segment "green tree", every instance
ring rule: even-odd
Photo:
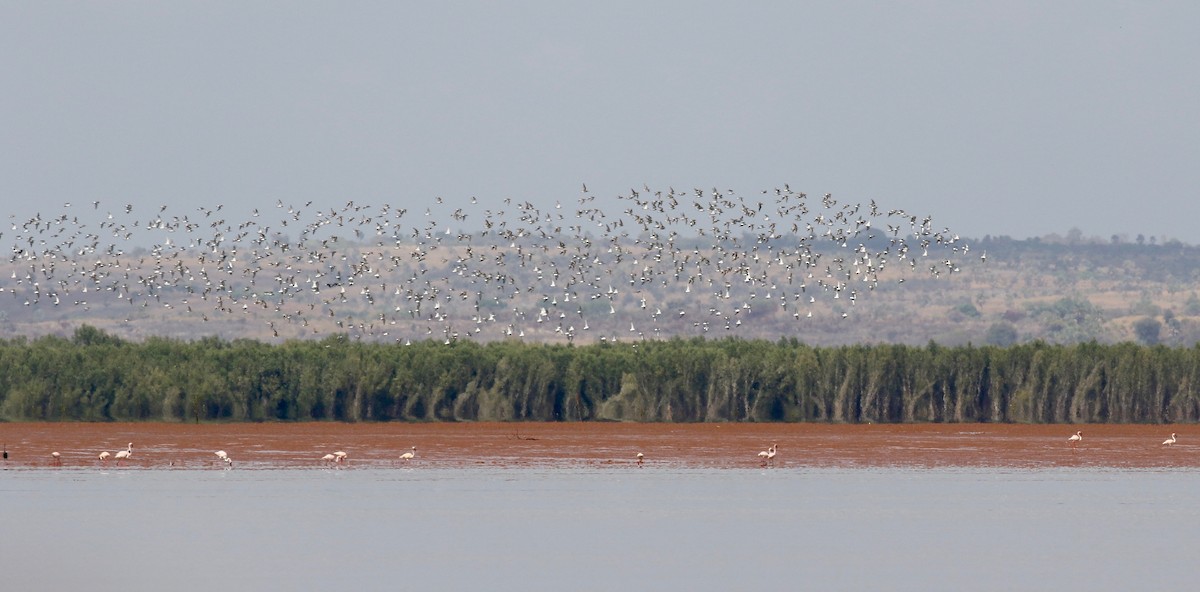
[[[1017,343],[1019,336],[1016,327],[1009,322],[1000,321],[989,326],[984,338],[984,342],[990,345],[1005,347]]]
[[[1151,317],[1145,317],[1135,322],[1133,326],[1136,337],[1142,343],[1149,345],[1155,345],[1159,343],[1162,326],[1161,322]]]

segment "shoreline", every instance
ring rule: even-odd
[[[2,467],[58,469],[50,453],[59,451],[61,468],[224,468],[214,452],[225,449],[237,468],[341,468],[527,466],[636,465],[636,453],[645,454],[645,467],[761,468],[760,452],[777,443],[779,451],[770,468],[871,467],[937,468],[941,467],[1032,468],[1049,467],[1200,468],[1200,426],[1079,424],[770,424],[724,423],[690,424],[608,422],[340,423],[329,422],[200,424],[166,423],[33,423],[0,423],[0,437],[9,456]],[[114,460],[98,461],[97,454],[125,449],[132,442],[133,454],[119,467]],[[320,458],[336,451],[347,452],[346,462],[332,465]],[[1084,438],[1073,450],[1066,438],[1082,429]],[[1174,431],[1179,441],[1171,446],[1160,445]],[[415,459],[399,458],[416,445]]]

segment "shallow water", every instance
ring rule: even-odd
[[[1085,439],[1073,448],[1066,439],[1081,426],[1005,424],[654,424],[601,422],[555,423],[306,423],[181,424],[177,423],[0,423],[0,441],[11,455],[0,468],[114,468],[115,460],[99,462],[99,451],[115,452],[131,445],[134,450],[123,469],[213,468],[217,450],[227,451],[239,469],[318,468],[323,455],[345,450],[349,465],[358,468],[392,468],[409,464],[445,468],[489,466],[514,467],[595,467],[633,464],[636,452],[645,453],[647,464],[662,468],[754,468],[761,462],[757,453],[777,443],[779,452],[772,464],[775,468],[901,467],[1146,468],[1200,468],[1200,430],[1197,426],[1115,425],[1084,425]],[[403,463],[398,456],[417,446],[417,463]],[[1174,447],[1160,444],[1173,431],[1180,439]],[[60,466],[53,466],[51,452],[60,452]]]
[[[507,466],[439,467],[426,464],[405,468],[219,470],[215,469],[138,470],[91,467],[0,471],[0,501],[3,505],[0,569],[6,590],[791,590],[1156,590],[1184,587],[1194,579],[1192,537],[1200,525],[1200,474],[1193,469],[902,467],[705,468],[666,466]]]

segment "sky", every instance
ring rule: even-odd
[[[719,188],[749,195],[788,184],[797,190],[922,214],[966,237],[1003,236],[1025,238],[1080,229],[1085,236],[1146,235],[1200,245],[1200,35],[1200,4],[1192,2],[602,2],[205,2],[0,2],[0,213],[15,218],[60,212],[66,203],[102,202],[97,209],[192,210],[200,206],[265,207],[280,201],[341,208],[348,201],[416,209],[477,198],[481,207],[511,198],[545,206],[579,197],[582,183],[603,202],[636,188]]]

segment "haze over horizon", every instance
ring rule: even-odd
[[[534,2],[449,4],[228,2],[18,3],[0,5],[0,106],[7,140],[0,149],[0,188],[6,219],[87,209],[118,212],[127,204],[147,215],[166,204],[176,214],[223,204],[238,212],[284,202],[340,209],[348,201],[416,209],[463,206],[477,196],[481,209],[511,197],[544,208],[578,198],[582,183],[608,208],[632,188],[723,188],[748,196],[786,184],[799,191],[926,215],[964,237],[1065,235],[1075,227],[1086,237],[1153,237],[1200,245],[1200,230],[1191,220],[1200,184],[1197,156],[1200,40],[1189,29],[1200,20],[1200,6],[1189,3],[922,3],[911,7],[869,2],[817,6],[618,2],[598,6]]]

